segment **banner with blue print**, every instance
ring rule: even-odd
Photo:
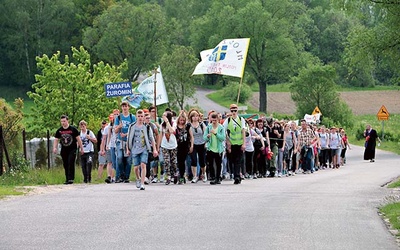
[[[104,85],[104,86],[106,97],[111,98],[109,97],[123,96],[127,96],[132,95],[132,83],[130,82],[120,82],[116,83],[108,83]]]

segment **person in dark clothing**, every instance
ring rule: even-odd
[[[73,184],[75,175],[75,165],[77,146],[79,146],[80,150],[80,154],[83,155],[84,151],[79,131],[73,126],[69,126],[68,116],[62,115],[60,119],[61,127],[56,131],[53,146],[53,151],[55,154],[58,153],[58,144],[60,141],[61,147],[61,152],[60,152],[62,159],[65,172],[66,180],[64,184]]]
[[[375,156],[376,141],[378,140],[380,144],[381,141],[378,136],[376,130],[372,129],[371,125],[367,124],[366,129],[364,132],[365,143],[364,160],[370,160],[370,162],[374,162]]]

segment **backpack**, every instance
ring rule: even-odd
[[[133,119],[133,117],[131,113],[129,113],[129,116],[132,124],[134,122]],[[118,122],[119,120],[118,124],[120,124],[121,118],[121,114],[119,114],[118,117]]]

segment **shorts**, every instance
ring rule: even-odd
[[[112,154],[111,150],[107,150],[106,153],[106,157],[105,155],[107,163],[112,162],[112,157],[111,152]],[[114,153],[115,155],[115,150]]]
[[[142,153],[138,154],[133,154],[132,157],[132,161],[134,166],[138,166],[142,163],[147,164],[148,160],[148,151],[146,150],[145,149]]]
[[[104,165],[108,162],[105,156],[100,155],[100,152],[98,156],[98,161],[100,165]]]

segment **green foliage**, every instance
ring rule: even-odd
[[[89,54],[82,46],[78,49],[72,47],[72,58],[66,55],[62,63],[60,59],[60,52],[56,53],[50,58],[46,55],[37,58],[37,65],[41,72],[41,74],[36,75],[36,83],[32,85],[33,90],[27,94],[35,102],[31,115],[32,119],[28,123],[29,130],[38,134],[42,133],[47,130],[53,130],[59,126],[59,117],[63,114],[69,115],[70,124],[76,124],[79,120],[84,119],[94,124],[99,124],[114,108],[118,106],[117,99],[105,97],[104,84],[112,82],[122,82],[121,72],[126,68],[126,62],[117,67],[100,62],[92,65]]]
[[[8,151],[12,151],[17,150],[21,148],[20,140],[23,127],[22,121],[23,117],[23,103],[22,99],[16,99],[14,103],[14,108],[10,106],[4,99],[0,99],[0,124],[3,128],[3,134],[5,143]]]
[[[355,117],[354,127],[346,130],[349,137],[350,144],[355,144],[360,146],[364,146],[364,140],[363,133],[367,124],[370,124],[377,132],[379,137],[382,139],[382,121],[378,121],[376,115],[360,115]],[[381,144],[380,149],[383,150],[393,152],[400,155],[400,129],[398,125],[400,122],[400,114],[391,114],[389,120],[384,121],[384,137]]]
[[[170,105],[174,106],[178,106],[181,110],[184,109],[184,103],[187,98],[192,98],[195,92],[194,84],[197,78],[198,77],[192,77],[191,75],[199,60],[194,56],[194,53],[191,47],[173,45],[170,52],[167,53],[161,58],[160,63],[162,67],[162,71],[165,84],[168,94],[169,101]]]
[[[240,85],[240,83],[236,82],[232,82],[227,85],[227,86],[223,88],[222,93],[222,97],[229,100],[234,103],[238,102],[237,101],[238,96],[239,92],[239,87],[240,87],[240,91],[239,102],[241,103],[245,103],[251,98],[253,93],[252,93],[251,89],[247,84],[243,83]]]
[[[288,81],[290,76],[293,75],[300,62],[299,58],[303,50],[304,33],[299,22],[303,21],[302,17],[305,13],[304,5],[298,2],[277,0],[269,1],[243,1],[231,0],[226,2],[214,1],[211,7],[205,15],[193,21],[191,28],[191,43],[193,47],[199,51],[216,46],[219,42],[225,38],[246,37],[251,38],[247,60],[246,70],[251,73],[253,77],[259,84],[260,100],[260,111],[266,111],[266,89],[267,84],[274,84]],[[225,15],[220,15],[221,9],[224,9]]]
[[[84,31],[83,38],[83,44],[88,48],[100,59],[114,65],[122,64],[126,59],[128,63],[127,76],[131,81],[135,81],[139,75],[141,71],[153,68],[155,63],[163,53],[165,44],[168,41],[169,27],[164,13],[159,4],[144,4],[136,6],[126,1],[121,1],[114,4],[94,20],[93,27],[89,27]]]
[[[74,16],[76,9],[73,1],[64,1],[44,0],[38,1],[16,0],[4,0],[1,5],[0,16],[1,29],[0,36],[0,80],[2,84],[15,87],[17,85],[29,88],[34,80],[34,74],[37,72],[35,68],[35,56],[45,53],[53,53],[58,50],[66,53],[71,45],[80,44],[80,31],[78,23]]]
[[[352,127],[352,113],[350,109],[340,98],[336,88],[335,80],[337,76],[334,67],[327,65],[325,66],[319,64],[315,65],[311,65],[301,70],[300,71],[298,76],[292,78],[291,94],[293,99],[297,105],[297,116],[302,117],[307,114],[317,106],[318,106],[322,113],[323,119],[330,118],[336,125],[340,125],[348,127]]]

